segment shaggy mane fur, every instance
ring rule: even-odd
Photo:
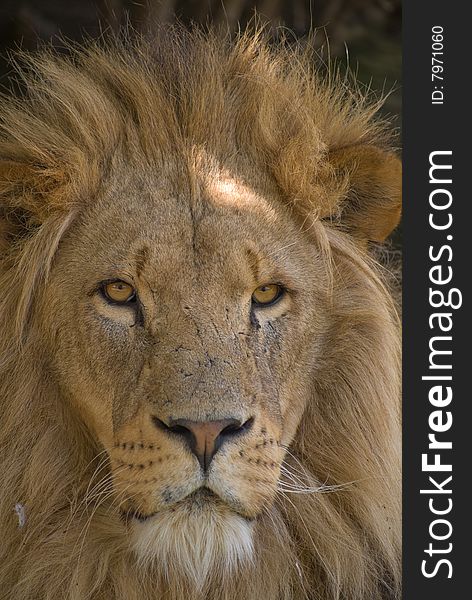
[[[74,50],[66,58],[46,52],[28,60],[22,71],[24,94],[20,99],[4,98],[0,114],[0,252],[0,395],[1,399],[0,460],[2,479],[0,494],[0,598],[11,600],[229,600],[374,599],[398,597],[400,544],[399,431],[398,401],[400,387],[398,325],[392,303],[375,265],[336,225],[339,199],[346,187],[345,177],[336,177],[327,157],[335,149],[361,143],[385,146],[384,128],[373,119],[378,107],[346,88],[344,80],[316,75],[303,51],[269,47],[261,35],[242,35],[235,43],[206,34],[164,28],[152,43],[141,42]],[[131,169],[136,160],[156,169],[175,149],[192,142],[220,158],[239,151],[270,172],[295,211],[313,218],[330,216],[333,222],[327,226],[327,258],[333,265],[333,297],[337,292],[336,277],[353,278],[353,294],[371,301],[361,307],[354,296],[339,313],[339,337],[325,358],[308,407],[286,460],[306,488],[326,483],[326,493],[279,494],[275,506],[256,522],[254,564],[243,567],[237,577],[220,578],[217,573],[202,592],[176,584],[171,572],[166,580],[152,565],[138,566],[124,545],[121,522],[110,517],[110,508],[95,509],[86,499],[100,449],[81,424],[69,414],[45,365],[42,340],[35,318],[35,302],[51,267],[62,236],[86,203],[91,203],[107,176],[107,168],[117,151],[128,157]],[[14,508],[18,502],[25,506],[26,524],[20,528]]]

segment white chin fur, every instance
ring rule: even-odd
[[[142,523],[138,522],[133,523],[131,535],[131,545],[141,567],[156,567],[169,582],[176,577],[182,577],[201,590],[213,572],[220,578],[237,570],[245,565],[251,564],[253,560],[253,535],[251,523],[239,515],[224,508],[208,503],[197,506],[183,504],[177,507],[173,511],[167,510]]]

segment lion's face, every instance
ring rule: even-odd
[[[375,116],[379,105],[346,88],[346,80],[316,73],[309,53],[266,42],[261,34],[230,38],[165,28],[149,42],[74,50],[72,58],[39,53],[21,74],[22,99],[2,99],[0,109],[0,343],[1,448],[0,587],[15,598],[127,598],[185,600],[305,598],[314,592],[321,600],[380,598],[399,585],[400,530],[399,492],[399,331],[392,300],[368,251],[370,242],[382,242],[399,222],[401,195],[400,164]],[[13,507],[22,506],[27,523],[19,527]]]
[[[45,319],[54,330],[55,372],[60,373],[62,390],[110,458],[116,502],[135,532],[149,527],[174,511],[215,507],[215,518],[252,520],[271,504],[277,489],[281,463],[302,416],[322,341],[329,319],[325,311],[326,275],[315,238],[287,212],[268,182],[251,185],[221,171],[199,179],[192,190],[161,174],[159,180],[135,173],[124,176],[75,225],[60,248],[45,303]]]

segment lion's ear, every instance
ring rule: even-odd
[[[353,236],[365,242],[370,241],[381,242],[393,231],[399,222],[401,214],[401,162],[395,154],[372,146],[356,145],[336,150],[330,153],[330,161],[338,175],[345,177],[347,181],[347,193],[341,205],[339,219],[343,227],[347,229]]]

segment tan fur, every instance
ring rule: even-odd
[[[399,329],[394,307],[377,266],[367,255],[366,242],[384,239],[399,220],[399,164],[388,148],[383,124],[375,121],[376,108],[338,78],[314,74],[306,52],[269,47],[261,33],[232,40],[167,28],[154,41],[72,51],[70,59],[45,53],[29,61],[23,72],[26,97],[2,101],[0,138],[0,320],[1,467],[0,516],[0,598],[11,600],[374,600],[399,597],[400,527]],[[206,479],[183,441],[157,428],[155,418],[254,419],[250,431],[225,443],[215,457]],[[141,309],[108,305],[96,288],[100,282],[115,278],[128,280],[138,291]],[[257,285],[281,282],[289,291],[273,308],[251,309],[251,295]],[[14,506],[23,505],[27,524],[20,528]],[[132,516],[156,514],[141,524]]]

